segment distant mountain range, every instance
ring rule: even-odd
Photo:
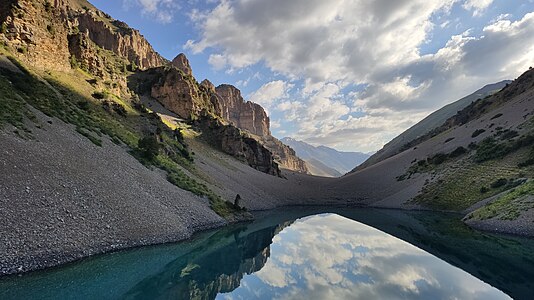
[[[446,120],[454,115],[478,99],[484,98],[497,92],[513,81],[505,80],[500,82],[492,84],[489,84],[469,95],[463,98],[449,104],[434,112],[421,121],[405,131],[384,146],[383,148],[373,155],[366,161],[352,171],[356,171],[370,166],[397,154],[403,151],[403,147],[409,143],[426,134],[443,124]]]
[[[348,172],[369,158],[369,155],[361,152],[343,152],[324,146],[320,146],[316,147],[301,141],[296,140],[292,138],[286,137],[280,141],[294,149],[298,157],[306,161],[309,171],[312,175],[328,177],[339,177]]]

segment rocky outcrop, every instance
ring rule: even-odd
[[[202,130],[202,135],[205,140],[222,151],[246,162],[253,168],[265,173],[276,176],[281,176],[280,170],[271,152],[261,143],[256,139],[247,135],[238,128],[232,125],[224,124],[220,119],[212,117],[208,115],[204,115],[195,122],[196,127]]]
[[[286,145],[279,140],[272,136],[267,136],[262,138],[262,140],[266,148],[270,150],[273,153],[275,160],[282,168],[302,173],[308,174],[309,172],[306,162],[297,156],[295,151],[290,147]]]
[[[250,101],[246,101],[242,98],[240,90],[231,85],[222,84],[216,88],[216,92],[221,99],[222,103],[221,104],[222,110],[221,117],[231,122],[237,127],[244,129],[257,136],[270,136],[270,121],[264,109],[259,105]]]
[[[192,75],[192,70],[189,61],[185,55],[186,54],[181,53],[175,57],[172,61],[171,64],[183,72],[187,75]]]
[[[144,37],[136,30],[129,27],[123,22],[111,19],[105,14],[98,10],[88,10],[78,14],[72,22],[77,22],[80,31],[87,31],[90,39],[103,49],[109,50],[133,63],[140,68],[143,69],[164,65],[165,61],[152,47]]]
[[[220,116],[222,116],[223,108],[222,103],[223,105],[223,100],[216,92],[215,86],[207,79],[206,79],[201,82],[201,85],[206,91],[210,96],[210,101],[213,106],[214,111],[215,115]]]
[[[68,45],[67,36],[69,31],[67,22],[68,16],[64,10],[52,8],[51,4],[47,6],[42,2],[37,2],[25,0],[12,0],[10,1],[2,1],[0,25],[1,23],[2,29],[1,35],[3,35],[7,45],[18,58],[25,63],[41,69],[49,69],[65,71],[70,70]]]
[[[202,111],[214,112],[214,106],[205,88],[197,84],[192,76],[184,74],[176,68],[172,67],[170,68],[160,68],[157,70],[159,79],[151,87],[150,95],[154,98],[169,110],[175,113],[179,116],[187,120],[194,119],[198,117]]]
[[[81,31],[97,46],[103,49],[111,51],[116,55],[143,69],[164,65],[167,61],[159,55],[139,32],[129,27],[124,23],[113,19],[108,15],[100,11],[86,1],[80,0],[33,1],[27,0],[11,0],[2,2],[0,17],[0,22],[3,28],[0,34],[8,43],[8,47],[12,48],[20,60],[36,68],[53,70],[66,71],[71,69],[71,55],[69,44],[69,35],[78,35]],[[98,58],[92,58],[95,63]]]

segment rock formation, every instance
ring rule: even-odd
[[[247,135],[238,128],[232,125],[226,125],[219,119],[206,115],[199,118],[194,124],[201,129],[204,139],[222,151],[246,162],[252,167],[262,172],[276,176],[281,176],[278,165],[274,160],[272,153],[261,143],[256,139]]]
[[[157,100],[168,109],[183,118],[188,120],[197,118],[202,111],[214,112],[214,106],[211,101],[211,98],[203,87],[197,84],[195,80],[189,75],[185,75],[176,68],[158,68],[159,80],[152,85],[150,95]]]
[[[159,55],[139,32],[129,27],[124,23],[113,19],[108,15],[100,11],[85,0],[32,1],[28,0],[11,0],[0,3],[0,22],[6,31],[2,33],[11,46],[15,48],[19,59],[28,64],[41,69],[68,71],[71,67],[70,59],[73,53],[69,53],[69,35],[77,35],[81,32],[99,48],[111,51],[118,56],[143,69],[164,65],[167,61]]]
[[[189,62],[185,54],[181,53],[175,57],[172,61],[171,64],[183,72],[187,75],[192,75],[192,70]]]
[[[216,92],[222,100],[222,112],[221,117],[229,121],[239,128],[244,129],[255,135],[262,137],[263,136],[270,136],[270,121],[264,109],[259,104],[244,100],[239,89],[231,85],[222,84],[216,88]]]
[[[262,140],[266,148],[268,148],[273,154],[276,160],[280,165],[283,168],[301,173],[309,173],[306,162],[297,156],[295,151],[290,147],[284,144],[284,143],[272,136],[265,136]]]

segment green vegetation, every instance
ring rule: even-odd
[[[139,140],[138,143],[138,147],[143,158],[149,161],[153,161],[154,159],[158,154],[160,149],[161,149],[161,145],[158,141],[156,137],[153,135],[149,135],[151,136],[146,136]]]
[[[508,193],[504,195],[495,201],[473,212],[469,217],[476,220],[485,220],[494,218],[498,218],[502,220],[514,220],[518,218],[522,212],[534,208],[534,201],[533,197],[534,193],[534,181],[531,181],[517,187]]]
[[[527,146],[534,144],[534,136],[529,134],[530,135],[525,135],[515,140],[510,140],[503,142],[497,142],[494,137],[489,137],[485,139],[477,145],[476,153],[474,157],[475,161],[479,163],[495,159],[500,159],[511,153],[520,149]]]
[[[5,22],[2,22],[1,26],[0,24],[0,32],[1,34],[5,34],[7,31],[7,24]]]
[[[501,113],[499,113],[497,114],[490,119],[493,120],[501,117],[502,116],[504,115]]]
[[[478,129],[474,131],[472,135],[472,138],[478,137],[478,136],[486,131],[485,129]]]

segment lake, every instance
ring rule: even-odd
[[[335,299],[511,299],[531,299],[534,294],[534,240],[483,233],[465,227],[457,214],[368,209],[320,208],[287,208],[282,210],[258,213],[254,222],[229,226],[221,229],[202,233],[185,242],[133,249],[94,257],[53,269],[0,279],[0,299]]]

